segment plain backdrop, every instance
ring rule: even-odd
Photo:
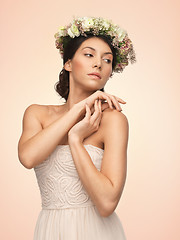
[[[112,79],[108,81],[105,87],[106,92],[118,96],[127,102],[125,105],[121,104],[124,113],[127,117],[129,122],[128,169],[126,182],[123,194],[117,207],[116,212],[121,220],[128,240],[180,240],[180,182],[179,178],[180,166],[180,152],[179,148],[180,136],[180,114],[179,99],[180,85],[179,81],[180,73],[179,60],[180,52],[179,45],[180,41],[179,22],[180,3],[176,0],[167,1],[143,0],[123,1],[119,0],[107,1],[86,1],[78,0],[74,1],[18,0],[3,0],[1,4],[0,20],[1,24],[0,35],[0,55],[1,59],[0,66],[0,92],[1,110],[0,125],[1,145],[0,184],[1,193],[0,202],[1,211],[0,216],[0,240],[32,240],[34,230],[38,215],[41,209],[41,203],[40,194],[33,169],[29,170],[23,167],[18,159],[17,150],[17,145],[22,129],[22,120],[25,109],[31,104],[58,104],[62,103],[53,86],[58,79],[59,73],[62,67],[62,61],[55,46],[54,35],[59,26],[68,24],[74,16],[101,16],[109,19],[126,29],[134,45],[137,59],[137,63],[126,67],[123,73],[115,74]]]

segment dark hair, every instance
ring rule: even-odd
[[[88,39],[93,37],[97,37],[101,39],[106,42],[109,46],[113,54],[112,69],[113,71],[116,64],[116,56],[117,52],[115,48],[112,46],[111,42],[110,37],[102,35],[95,36],[91,34],[89,35],[86,36],[88,37],[82,36],[73,38],[65,37],[64,40],[63,44],[64,48],[63,61],[63,65],[70,59],[71,59],[74,57],[75,53],[83,42]],[[57,93],[63,98],[67,101],[69,93],[69,72],[67,71],[63,68],[59,74],[59,80],[60,81],[56,82],[54,87]],[[101,89],[100,90],[104,92],[104,87]]]

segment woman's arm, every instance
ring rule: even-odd
[[[117,205],[122,194],[125,182],[126,177],[127,153],[128,131],[128,122],[126,116],[116,110],[109,110],[104,111],[103,116],[101,122],[101,126],[103,129],[103,134],[104,144],[105,148],[100,172],[96,169],[88,153],[84,147],[81,140],[75,135],[69,136],[69,141],[70,147],[72,154],[78,173],[83,184],[90,197],[95,204],[100,214],[105,217],[110,215],[115,209]]]
[[[103,103],[103,109],[106,109],[108,106],[113,108],[113,104],[118,109],[120,108],[119,103],[120,102],[124,104],[124,101],[118,97],[112,96],[111,95],[98,90],[87,98],[77,103],[66,113],[59,119],[54,122],[44,129],[43,130],[39,119],[38,118],[39,114],[37,113],[42,110],[41,106],[34,104],[30,105],[26,110],[24,114],[23,121],[23,131],[18,144],[18,156],[20,161],[26,168],[30,169],[38,165],[48,157],[53,151],[58,144],[68,132],[79,120],[84,116],[85,110],[85,103],[87,103],[91,109],[91,106],[93,109],[94,102],[96,99],[107,100],[108,103]],[[91,110],[94,112],[94,109]]]
[[[42,111],[42,107],[36,104],[31,104],[25,111],[23,119],[23,130],[22,134],[18,143],[18,155],[19,159],[23,166],[29,169],[33,168],[39,164],[47,158],[53,151],[58,144],[63,138],[67,133],[72,126],[76,123],[78,118],[81,116],[84,109],[83,105],[78,104],[78,105],[75,104],[72,108],[59,119],[55,121],[47,127],[43,129],[40,122],[38,118],[38,111]]]

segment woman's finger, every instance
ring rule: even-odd
[[[117,110],[122,111],[122,109],[117,99],[114,95],[110,95],[109,97],[110,97],[113,103]]]
[[[99,123],[101,121],[102,115],[102,108],[101,101],[99,101],[99,106],[100,114]]]
[[[101,113],[102,113],[101,101],[99,100],[98,104],[99,103],[100,114]]]
[[[98,117],[94,123],[94,124],[98,126],[98,128],[99,128],[102,116],[102,110],[101,106],[101,102],[99,99],[98,103],[99,113]]]
[[[100,112],[99,108],[98,107],[98,100],[95,100],[95,110],[92,116],[91,115],[92,119],[91,117],[92,123],[94,123],[96,121],[99,116]]]
[[[123,103],[123,104],[127,103],[125,101],[118,97],[110,94],[108,93],[104,93],[108,95],[108,96],[112,96],[115,97],[118,101],[119,102]]]
[[[85,118],[87,118],[89,120],[91,116],[91,111],[87,103],[86,105],[85,103],[86,107],[86,111]]]
[[[103,102],[105,98],[105,101],[106,99],[108,103],[110,108],[113,109],[113,105],[111,101],[111,100],[107,94],[103,93],[100,93],[103,95],[99,96],[103,98]]]
[[[117,100],[123,104],[127,103],[126,102],[120,98],[116,96]]]

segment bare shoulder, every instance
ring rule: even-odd
[[[112,122],[118,122],[122,124],[123,124],[123,123],[128,125],[128,120],[125,114],[115,109],[106,108],[103,112],[102,118],[102,122],[105,126],[103,127],[105,127],[110,124],[112,124]]]
[[[28,114],[32,114],[39,118],[46,117],[44,116],[50,115],[56,112],[57,110],[55,109],[59,107],[60,106],[49,105],[33,104],[29,105],[25,110],[25,114],[28,113]]]
[[[27,108],[24,115],[31,116],[37,119],[37,122],[38,120],[42,127],[42,128],[46,128],[48,126],[54,121],[58,118],[62,116],[63,112],[63,106],[61,105],[44,105],[36,104],[32,104],[28,107]]]
[[[19,141],[19,145],[23,144],[25,141],[35,134],[43,129],[43,120],[44,122],[47,118],[49,110],[49,105],[31,104],[25,109],[23,117],[22,126],[23,126],[22,133],[21,137]]]
[[[101,131],[101,138],[104,145],[109,145],[107,146],[113,145],[115,146],[117,142],[123,141],[122,140],[122,138],[127,138],[129,130],[129,125],[128,120],[125,114],[115,109],[112,109],[108,108],[103,111],[102,116],[100,127]]]
[[[48,109],[48,105],[33,104],[29,105],[25,110],[26,113],[27,111],[30,112],[34,112],[35,113],[41,111],[47,111]]]
[[[48,109],[48,106],[44,105],[36,104],[32,104],[30,105],[25,109],[24,116],[26,116],[33,115],[40,120],[41,116],[47,113]]]

